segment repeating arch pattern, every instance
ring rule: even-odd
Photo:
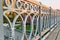
[[[31,16],[30,14],[32,14],[32,13],[26,12],[27,15],[26,16],[24,16],[24,19],[21,14],[24,14],[24,13],[22,13],[23,11],[21,11],[22,9],[21,8],[22,8],[23,4],[21,4],[21,2],[19,0],[16,1],[16,0],[13,2],[13,0],[4,0],[4,2],[6,4],[6,6],[3,6],[4,9],[4,12],[3,12],[4,17],[7,19],[11,27],[11,37],[9,37],[10,38],[10,40],[24,40],[24,39],[31,40],[32,39],[32,35],[34,30],[35,31],[35,33],[33,37],[35,37],[37,35],[37,32],[38,32],[38,20],[39,20],[39,15],[37,13],[33,13],[34,15]],[[22,32],[21,33],[19,29],[18,30],[15,28],[15,25],[17,25],[16,22],[17,21],[18,17],[22,17],[18,19],[23,19],[21,20],[22,21],[22,28],[21,29],[22,29]],[[29,21],[28,19],[29,19],[30,16],[30,27],[29,28],[32,28],[29,30],[30,33],[29,34],[27,34],[28,32],[27,32],[27,28],[26,29],[27,25],[26,24],[28,24],[27,21]],[[8,15],[10,14],[11,15],[11,14],[14,14],[15,15],[12,22],[10,21],[9,17],[6,14],[8,14]],[[36,22],[36,30],[33,29],[34,28],[34,19],[35,19],[35,16],[37,21]],[[17,35],[17,34],[20,34],[20,35]],[[15,5],[13,5],[14,3]],[[13,7],[15,7],[14,9]],[[12,13],[10,13],[11,11]],[[26,38],[23,38],[26,37]],[[8,24],[6,23],[6,24]],[[18,33],[16,34],[16,33]],[[20,5],[20,6],[19,5]],[[16,6],[16,7],[15,6]],[[21,9],[21,10],[20,9]],[[9,13],[8,12],[9,12]],[[14,12],[14,13],[13,13]],[[37,17],[36,16],[37,16]]]
[[[50,29],[51,27],[49,26],[54,25],[59,22],[60,20],[58,20],[60,17],[58,14],[55,13],[55,10],[51,9],[51,8],[46,8],[46,7],[44,7],[45,5],[43,6],[43,4],[41,4],[41,5],[40,4],[38,5],[38,4],[34,4],[35,2],[32,3],[32,2],[28,2],[26,0],[3,0],[3,15],[4,17],[3,18],[4,18],[4,20],[3,21],[5,22],[3,24],[4,24],[4,28],[5,30],[4,31],[5,31],[5,34],[4,34],[5,39],[7,39],[7,40],[34,40],[34,38],[36,38],[37,35],[39,36],[39,39],[41,36],[43,37],[45,34],[43,35],[43,31],[47,29]],[[57,13],[59,12],[56,11]],[[42,33],[42,36],[41,33]],[[39,6],[40,5],[40,6]],[[40,14],[41,13],[41,14]],[[6,19],[6,20],[5,19]]]

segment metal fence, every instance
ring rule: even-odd
[[[41,31],[42,32],[47,29],[49,28],[50,29],[52,25],[53,25],[59,22],[60,20],[59,21],[60,16],[56,16],[56,14],[54,11],[52,14],[51,9],[50,7],[49,10],[45,11],[43,11],[43,8],[39,6],[34,5],[36,6],[34,6],[30,4],[25,1],[15,0],[2,0],[3,4],[2,2],[3,7],[2,5],[3,9],[3,20],[4,34],[4,40],[34,40],[34,36],[35,38],[38,34],[39,38],[42,38],[40,37],[44,35],[41,35]],[[41,14],[41,12],[45,12],[47,14]],[[44,10],[46,10],[45,8]],[[1,21],[2,21],[2,20],[1,19]]]

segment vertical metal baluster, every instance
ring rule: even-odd
[[[3,24],[3,13],[2,4],[2,0],[0,0],[0,40],[4,40],[4,35]]]

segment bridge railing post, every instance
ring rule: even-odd
[[[42,9],[41,11],[42,7],[39,7],[39,28],[40,32],[39,30],[40,34],[40,39],[38,40],[41,40],[42,37],[41,34],[42,29],[40,28],[42,27],[41,23],[42,19],[41,21],[41,15]]]
[[[49,28],[51,25],[51,8],[50,6],[49,15]]]
[[[0,0],[0,40],[4,40],[4,35],[3,24],[3,15],[2,4],[2,0]]]

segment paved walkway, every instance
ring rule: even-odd
[[[45,40],[60,40],[60,23],[56,25],[58,26],[56,28]]]

